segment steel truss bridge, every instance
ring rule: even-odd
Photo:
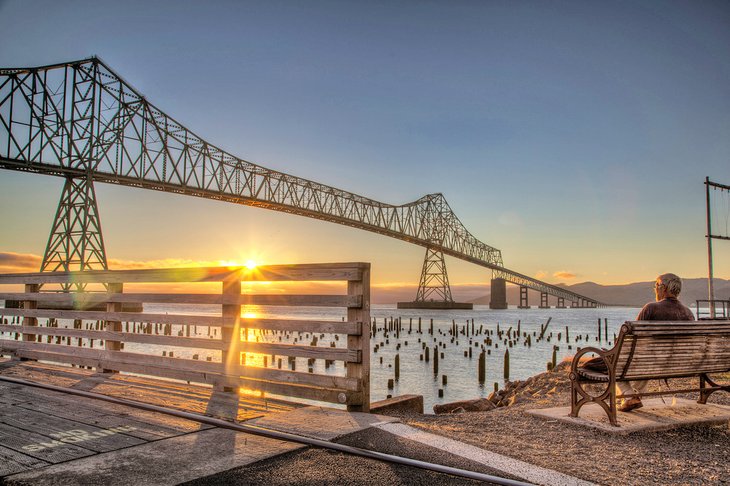
[[[269,169],[237,157],[209,143],[156,107],[98,58],[31,68],[0,68],[0,168],[63,177],[65,182],[40,271],[106,269],[107,263],[93,182],[110,183],[219,200],[285,212],[363,229],[425,247],[426,251],[417,300],[452,301],[443,255],[448,255],[491,269],[494,277],[520,286],[525,305],[528,287],[542,293],[542,304],[547,305],[547,294],[558,297],[558,307],[566,301],[576,306],[599,306],[597,301],[505,268],[500,251],[480,241],[467,230],[451,209],[442,194],[429,194],[413,202],[401,205],[391,205],[309,180]]]

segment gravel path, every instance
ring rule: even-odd
[[[641,432],[620,436],[561,422],[551,422],[524,413],[529,409],[568,406],[570,402],[567,373],[564,368],[557,372],[538,375],[516,392],[516,404],[484,412],[475,412],[441,415],[413,415],[400,417],[403,423],[527,462],[601,484],[730,484],[730,428],[727,424],[720,426],[695,426],[660,432]],[[717,392],[710,397],[709,403],[730,405],[730,393]],[[685,380],[684,385],[697,386],[697,378]],[[672,388],[683,387],[682,380],[671,381]],[[677,396],[696,400],[698,394]],[[721,382],[730,381],[729,375],[722,378]]]

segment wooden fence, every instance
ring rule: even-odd
[[[22,358],[86,366],[109,372],[119,371],[209,384],[226,389],[241,387],[273,394],[347,405],[348,410],[369,411],[369,375],[370,265],[366,263],[341,263],[267,266],[252,268],[230,267],[6,274],[0,276],[0,300],[23,302],[18,308],[0,308],[0,352]],[[283,282],[340,282],[346,293],[322,295],[242,293],[242,282]],[[304,306],[344,308],[340,319],[312,320],[283,317],[241,317],[242,306],[292,306],[294,311]],[[159,288],[207,286],[206,292],[159,292]],[[148,312],[144,308],[165,306],[183,309],[182,313]],[[308,372],[295,370],[296,358],[306,359]],[[144,288],[146,284],[152,291],[125,293],[124,288]],[[24,292],[5,291],[9,285],[19,289],[24,285]],[[206,310],[202,313],[189,310],[194,304]],[[320,360],[317,373],[312,372],[316,360]],[[50,291],[53,285],[67,290]],[[334,337],[327,344],[325,336]]]

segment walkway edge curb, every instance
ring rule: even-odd
[[[554,486],[591,486],[596,484],[578,478],[489,451],[439,435],[431,433],[400,423],[386,423],[384,424],[374,424],[373,426],[395,435],[439,449],[444,451],[488,466],[502,473],[536,484]]]

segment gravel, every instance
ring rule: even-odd
[[[524,413],[529,409],[568,406],[570,402],[568,379],[565,366],[556,372],[540,374],[517,387],[514,395],[519,396],[514,405],[498,408],[491,411],[441,415],[412,415],[400,416],[403,423],[517,459],[601,484],[730,484],[730,427],[726,424],[719,426],[692,426],[661,432],[638,432],[627,435],[616,435],[561,422],[552,422]],[[720,391],[711,396],[707,403],[730,405],[730,394]],[[673,388],[697,386],[697,378],[670,381]],[[676,396],[696,400],[698,394],[685,394]],[[720,378],[720,382],[728,382],[730,374]]]

